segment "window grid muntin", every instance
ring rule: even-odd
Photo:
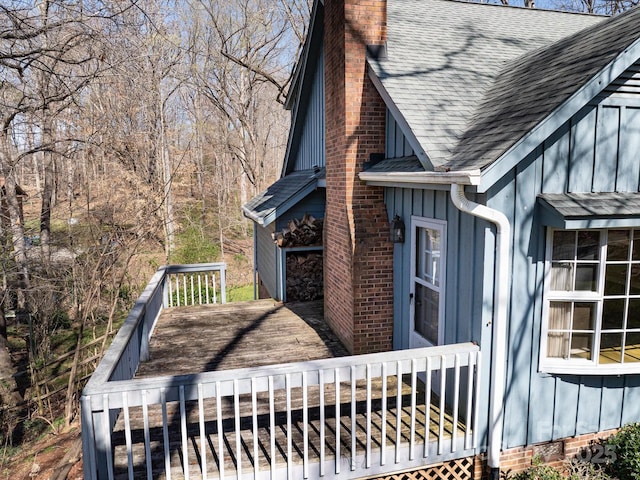
[[[640,335],[640,326],[636,328],[629,328],[629,305],[632,300],[640,300],[640,294],[631,294],[631,278],[634,264],[640,269],[640,244],[640,229],[615,229],[575,230],[573,238],[573,259],[553,259],[555,232],[570,232],[566,230],[550,230],[546,259],[548,280],[546,289],[544,338],[543,353],[547,363],[556,361],[586,364],[584,360],[570,357],[573,334],[587,333],[593,335],[592,342],[591,360],[586,360],[587,364],[602,365],[601,358],[604,352],[600,348],[602,335],[621,335],[618,365],[633,365],[640,364],[640,358],[636,361],[627,361],[626,341],[629,335]],[[604,295],[607,265],[627,265],[624,294]],[[599,232],[600,242],[598,261],[578,259],[579,241],[580,232]],[[624,299],[624,303],[622,328],[603,329],[604,300]],[[583,302],[593,302],[596,306],[594,330],[574,330],[575,304]],[[627,260],[608,260],[608,234],[613,231],[628,231]],[[577,264],[597,264],[597,284],[595,290],[575,290],[577,279]],[[550,328],[550,310],[552,302],[565,302],[571,304],[571,315],[568,329]],[[566,263],[573,265],[572,281],[571,285],[574,290],[550,290],[553,283],[553,264]],[[568,349],[564,357],[550,356],[549,348],[550,334],[565,334],[569,334]]]

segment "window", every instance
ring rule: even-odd
[[[411,290],[411,296],[413,303],[411,322],[410,347],[418,347],[442,344],[443,339],[443,322],[444,310],[443,300],[445,249],[446,242],[445,222],[433,219],[426,219],[418,217],[412,217],[412,241],[413,245],[412,260],[413,272]]]
[[[541,350],[541,370],[563,373],[607,373],[640,372],[640,230],[626,229],[610,229],[606,230],[550,230],[547,251],[543,332]]]

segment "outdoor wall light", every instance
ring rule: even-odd
[[[405,239],[405,225],[402,219],[396,214],[390,224],[390,238],[393,243],[404,243]]]

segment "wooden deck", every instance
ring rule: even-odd
[[[379,378],[367,387],[364,381],[340,383],[339,393],[334,384],[327,384],[321,393],[319,387],[292,388],[287,396],[284,390],[276,391],[272,414],[268,395],[209,398],[200,402],[168,402],[164,411],[161,405],[129,409],[128,414],[131,427],[132,464],[135,477],[167,478],[166,471],[170,470],[172,479],[186,478],[185,469],[192,478],[201,478],[204,464],[209,478],[218,478],[223,475],[253,474],[255,468],[262,474],[285,467],[289,458],[297,470],[290,478],[302,478],[303,469],[311,470],[310,478],[317,478],[321,467],[331,478],[338,463],[345,472],[351,470],[351,462],[393,463],[397,454],[396,444],[416,444],[414,455],[418,460],[427,454],[433,457],[443,446],[438,443],[440,419],[444,418],[444,437],[451,443],[454,421],[449,412],[440,412],[436,394],[425,395],[423,384],[419,380],[413,393],[410,379],[405,374],[399,388],[396,376],[387,378],[384,386]],[[155,329],[150,346],[151,361],[141,364],[137,378],[193,373],[294,362],[349,355],[323,321],[321,302],[280,305],[268,300],[248,303],[200,307],[178,307],[164,311]],[[115,478],[128,478],[128,461],[125,422],[121,413],[112,436]],[[465,435],[467,428],[460,422],[454,422],[459,439]],[[252,414],[252,402],[258,403],[256,415]],[[421,444],[429,438],[427,452]],[[325,459],[325,465],[319,466],[320,457]],[[367,444],[367,431],[372,432]],[[291,414],[287,416],[287,403]]]
[[[286,304],[275,303],[271,300],[203,306],[178,307],[163,310],[150,342],[150,361],[141,364],[136,377],[141,378],[165,375],[174,375],[249,367],[335,357],[348,355],[347,351],[324,322],[322,301]]]

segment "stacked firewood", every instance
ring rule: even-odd
[[[279,247],[284,248],[322,245],[322,238],[323,220],[316,218],[309,214],[305,214],[301,220],[293,219],[288,222],[288,226],[278,232],[272,233],[272,239]]]
[[[318,299],[323,297],[323,256],[322,252],[313,252],[297,253],[288,253],[286,261],[286,289],[287,301],[309,301]]]

